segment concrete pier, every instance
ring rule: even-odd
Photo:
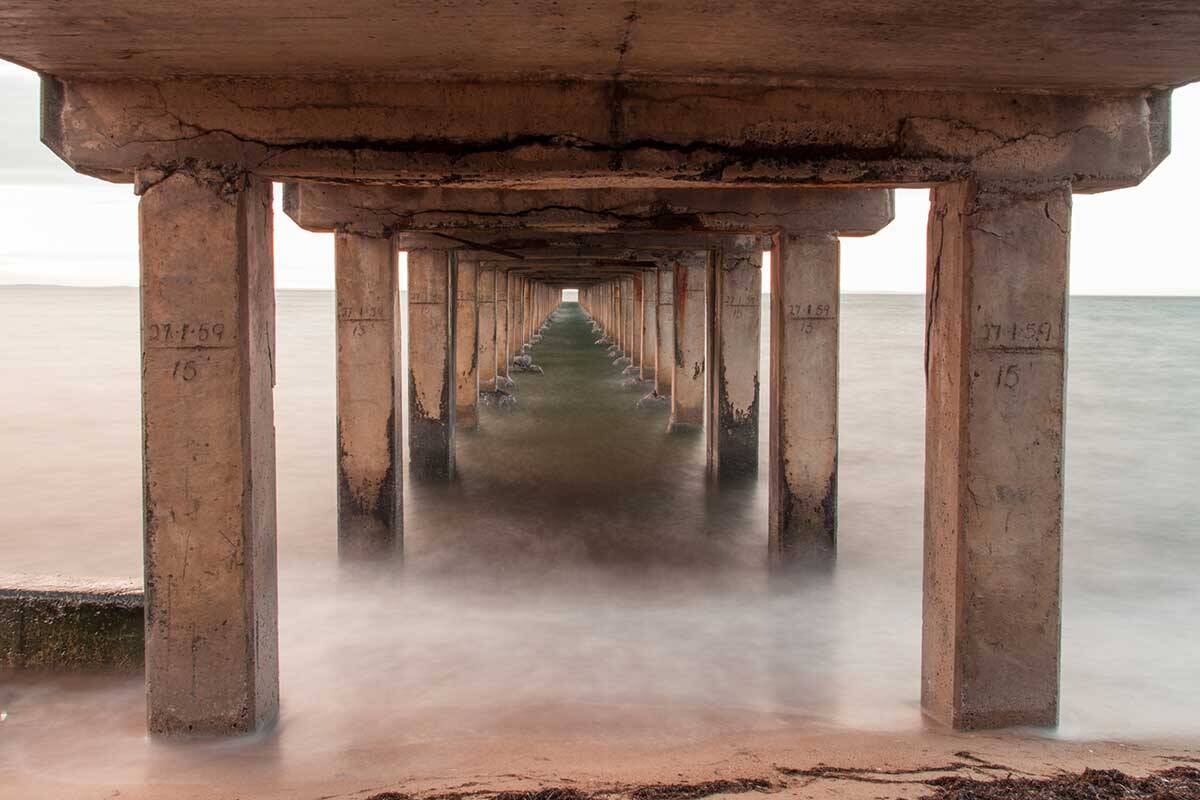
[[[1067,184],[1016,187],[962,182],[935,188],[930,212],[927,299],[927,400],[924,609],[921,705],[930,717],[956,728],[990,728],[1014,725],[1053,725],[1057,722],[1060,656],[1065,342],[1071,196]]]
[[[739,238],[729,241],[718,249],[711,263],[709,290],[710,314],[709,334],[709,389],[708,468],[713,476],[724,478],[744,478],[757,474],[758,456],[759,360],[762,282],[762,245],[753,237]]]
[[[371,560],[389,557],[402,551],[403,533],[400,395],[397,378],[402,342],[399,308],[398,253],[392,238],[367,237],[350,233],[335,234],[335,283],[336,301],[338,488],[338,551],[340,557]]]
[[[922,703],[929,716],[956,729],[1054,723],[1058,712],[1066,299],[1071,194],[1138,186],[1170,152],[1170,88],[1200,79],[1195,3],[1113,4],[1085,20],[1075,9],[1015,0],[978,14],[878,13],[857,5],[766,14],[729,3],[703,20],[671,8],[632,10],[617,2],[554,15],[521,0],[484,18],[465,6],[439,18],[417,3],[347,12],[318,2],[302,18],[232,5],[216,16],[188,4],[124,4],[118,25],[103,3],[72,11],[65,4],[12,2],[0,30],[0,55],[42,74],[41,140],[78,173],[132,186],[140,196],[147,707],[151,732],[252,732],[274,719],[279,704],[275,585],[274,310],[270,181],[285,181],[284,210],[305,229],[337,233],[338,544],[341,554],[377,558],[401,550],[396,393],[395,245],[409,254],[409,469],[414,479],[452,479],[456,425],[474,425],[479,383],[506,385],[512,360],[534,341],[562,286],[580,286],[588,311],[634,374],[671,396],[670,431],[706,425],[709,470],[722,478],[753,476],[757,467],[761,242],[773,240],[769,547],[775,564],[829,564],[837,539],[838,236],[872,233],[891,212],[890,187],[933,187],[927,268],[925,543]],[[670,264],[651,281],[638,251]],[[485,258],[497,272],[489,291],[474,272]],[[880,211],[860,226],[842,224],[852,209]],[[484,25],[493,34],[482,48],[463,35]],[[378,46],[350,48],[367,25]]]
[[[680,255],[674,265],[674,321],[675,325],[671,406],[671,413],[668,430],[672,432],[703,428],[706,384],[705,356],[706,276],[708,269],[708,252]]]
[[[771,276],[770,444],[768,488],[769,498],[769,552],[773,563],[806,567],[827,567],[836,555],[838,434],[838,380],[839,242],[834,234],[791,235],[782,233],[773,254]]]
[[[147,186],[140,200],[142,380],[147,721],[152,733],[246,733],[273,722],[279,704],[276,569],[275,434],[273,409],[275,313],[272,243],[272,195],[270,182],[246,175],[180,170]]]
[[[455,323],[455,367],[456,377],[455,400],[455,425],[462,430],[473,430],[478,427],[479,363],[479,346],[477,296],[477,261],[460,255],[457,259]]]
[[[456,271],[453,254],[449,250],[426,247],[408,247],[409,439],[409,473],[416,480],[448,480],[454,476],[454,427],[456,378],[454,336],[455,325]]]
[[[478,329],[478,382],[480,390],[492,390],[496,388],[497,365],[497,324],[496,303],[498,275],[493,267],[480,267],[477,279]]]

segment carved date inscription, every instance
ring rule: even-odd
[[[979,332],[981,341],[986,347],[1003,348],[1007,347],[1018,348],[1047,348],[1062,342],[1057,326],[1049,321],[1035,321],[1033,322],[1007,322],[999,323],[987,322],[982,325]]]
[[[148,323],[145,327],[146,342],[153,345],[164,346],[197,347],[221,345],[225,336],[225,325],[219,322],[188,322],[169,321]]]

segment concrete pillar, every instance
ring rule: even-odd
[[[454,476],[454,426],[456,377],[454,339],[455,281],[454,255],[448,250],[418,247],[408,250],[409,442],[410,475],[417,480],[448,480]]]
[[[519,274],[511,276],[515,283],[510,286],[511,303],[512,313],[511,322],[514,326],[513,333],[512,350],[509,354],[509,361],[521,352],[523,345],[526,341],[524,304],[525,292],[525,278]]]
[[[458,258],[456,268],[455,347],[456,384],[455,395],[455,426],[463,430],[475,430],[478,426],[478,406],[479,384],[478,358],[479,348],[477,305],[477,263],[474,259]]]
[[[396,379],[401,344],[397,249],[391,238],[372,238],[340,232],[335,237],[336,349],[338,469],[338,554],[344,558],[384,559],[402,551],[403,527],[400,450],[399,385]]]
[[[495,285],[496,299],[495,305],[496,315],[496,388],[502,389],[511,387],[512,383],[509,373],[512,351],[510,317],[510,276],[507,270],[497,268]]]
[[[496,269],[480,267],[477,284],[478,322],[478,358],[479,362],[478,375],[480,389],[489,390],[496,388],[497,362],[496,334],[497,330],[496,317],[496,295],[497,273]]]
[[[838,372],[839,242],[835,235],[800,236],[781,234],[773,254],[771,275],[769,513],[769,550],[773,564],[815,566],[831,564],[836,552],[838,433]]]
[[[712,263],[710,290],[711,311],[709,333],[710,424],[708,430],[708,463],[710,474],[721,477],[745,477],[755,475],[758,467],[759,368],[762,278],[762,252],[756,239],[727,243],[717,250]]]
[[[662,269],[657,272],[657,306],[656,313],[657,343],[655,369],[655,392],[660,396],[669,396],[672,392],[672,380],[674,373],[675,331],[674,296],[674,269]]]
[[[927,403],[922,705],[931,718],[960,729],[1055,724],[1058,714],[1063,476],[1063,418],[1066,315],[1071,198],[1069,186],[1006,188],[956,183],[934,189],[929,224],[926,347]]]
[[[675,339],[669,431],[702,428],[704,420],[705,376],[705,331],[707,254],[700,258],[691,257],[683,258],[674,265],[674,294]]]
[[[154,182],[142,195],[139,208],[140,228],[146,659],[145,668],[148,727],[153,734],[246,733],[275,720],[278,708],[275,446],[273,404],[275,340],[271,182],[252,177],[229,178],[216,172],[193,175],[181,170]]]
[[[640,296],[642,307],[641,317],[640,348],[638,361],[640,379],[644,381],[654,380],[656,373],[657,349],[657,321],[658,291],[657,270],[644,270],[641,277],[641,291]]]
[[[624,352],[630,366],[636,369],[640,348],[638,340],[638,333],[640,326],[641,307],[638,298],[638,286],[640,282],[634,276],[623,278],[623,303],[622,307],[623,321]]]

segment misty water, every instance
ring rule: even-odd
[[[319,761],[371,741],[450,742],[468,733],[682,741],[754,730],[837,728],[909,730],[923,725],[919,708],[923,446],[922,297],[846,295],[842,311],[839,561],[831,577],[798,579],[790,589],[766,580],[766,403],[761,423],[761,477],[756,485],[714,488],[706,482],[702,436],[667,436],[666,409],[634,409],[645,388],[626,388],[576,306],[567,306],[534,354],[546,375],[516,375],[517,409],[483,409],[480,431],[458,435],[459,479],[441,487],[405,487],[406,562],[365,573],[336,564],[333,297],[329,292],[281,291],[278,298],[277,436],[282,714],[278,731],[268,738],[170,753],[170,770],[199,753],[271,755],[272,765]],[[1200,733],[1200,424],[1200,299],[1071,298],[1067,425],[1062,724],[1048,735],[1076,738],[1194,736]],[[135,289],[2,288],[0,303],[0,572],[120,578],[141,576],[138,301]],[[0,673],[0,758],[33,775],[155,776],[167,761],[145,737],[141,679],[115,676],[32,676]]]

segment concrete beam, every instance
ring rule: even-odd
[[[275,720],[279,701],[277,623],[275,444],[273,409],[275,316],[272,246],[272,191],[269,183],[255,177],[176,173],[148,187],[139,204],[141,275],[142,384],[146,625],[146,678],[148,727],[153,734],[247,733]]]
[[[425,186],[557,188],[718,186],[925,185],[966,178],[1072,182],[1077,190],[1094,191],[1138,184],[1168,152],[1168,92],[1081,94],[869,90],[730,83],[623,81],[418,82],[302,79],[181,78],[152,81],[44,77],[41,139],[78,172],[126,182],[140,169],[143,183],[190,164],[228,164],[276,180],[330,181]]]
[[[925,712],[942,723],[963,729],[1057,723],[1060,661],[1064,403],[1067,290],[1071,196],[1066,184],[1030,189],[960,183],[934,191],[929,228],[926,347],[927,397],[924,603],[923,620],[922,701]]]
[[[376,236],[395,231],[489,232],[531,230],[551,232],[596,233],[660,231],[769,234],[782,229],[797,231],[835,231],[844,236],[870,235],[886,225],[893,217],[893,195],[886,190],[717,188],[700,190],[687,188],[657,189],[606,188],[563,190],[511,190],[433,189],[305,183],[284,185],[283,209],[300,226],[310,231],[352,230]]]

